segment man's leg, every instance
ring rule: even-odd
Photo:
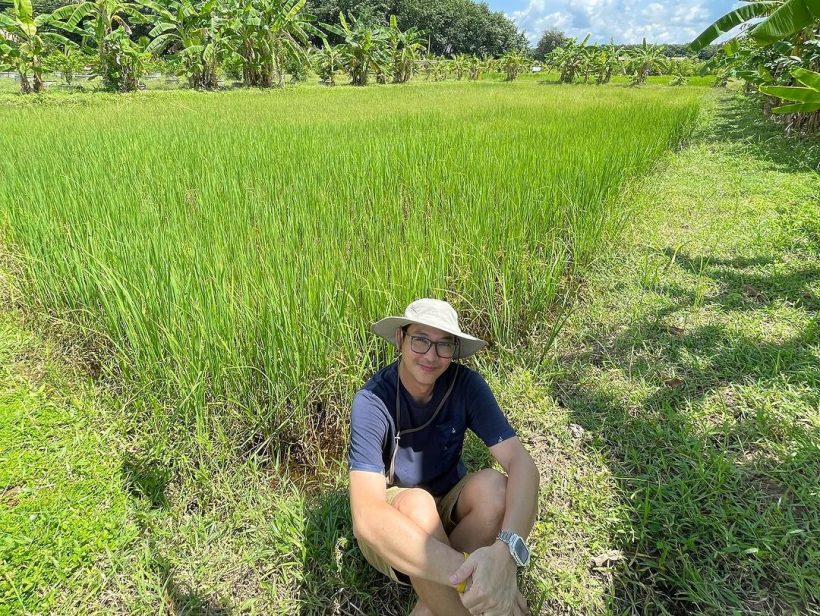
[[[484,469],[468,477],[460,494],[452,515],[453,521],[457,521],[455,528],[450,532],[449,541],[453,548],[465,552],[471,552],[479,548],[493,544],[501,528],[506,508],[506,476],[492,469]]]
[[[416,524],[435,538],[445,544],[450,544],[438,514],[435,500],[429,493],[421,489],[412,489],[401,492],[391,504]],[[413,616],[428,616],[432,614],[440,616],[457,616],[469,614],[463,606],[457,593],[453,588],[434,583],[424,579],[411,577],[411,582],[420,600],[412,612]]]

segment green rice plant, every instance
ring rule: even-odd
[[[697,88],[635,90],[579,87],[560,91],[526,83],[461,82],[407,85],[398,98],[392,89],[302,87],[275,93],[239,91],[212,96],[197,92],[149,93],[122,99],[99,97],[69,110],[57,105],[0,109],[0,151],[25,154],[0,158],[0,231],[5,242],[24,259],[20,290],[32,309],[90,333],[109,355],[107,375],[138,402],[134,411],[164,445],[167,455],[201,466],[226,462],[243,451],[304,453],[313,465],[321,451],[332,458],[343,441],[350,397],[367,375],[388,359],[386,346],[368,332],[369,321],[400,310],[414,297],[438,296],[455,303],[470,330],[489,339],[496,353],[522,354],[533,337],[550,330],[549,319],[567,272],[581,273],[615,235],[624,215],[615,204],[625,180],[647,171],[666,148],[678,141],[697,109]]]

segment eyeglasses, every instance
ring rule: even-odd
[[[457,348],[457,342],[449,341],[442,341],[434,342],[426,337],[410,335],[410,346],[411,350],[418,354],[426,354],[429,350],[435,343],[437,357],[444,359],[448,359],[453,357]]]

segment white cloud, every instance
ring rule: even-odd
[[[607,42],[611,39],[618,43],[640,43],[643,38],[652,43],[686,43],[692,40],[709,25],[722,15],[741,4],[734,0],[658,0],[648,3],[637,0],[530,0],[525,8],[507,14],[528,37],[534,45],[543,31],[552,28],[556,28],[575,38],[580,39],[591,33],[590,42],[597,43]]]

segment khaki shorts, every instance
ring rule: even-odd
[[[435,498],[438,512],[446,534],[449,535],[457,524],[453,519],[453,513],[461,492],[469,475],[463,478],[444,496]],[[367,543],[357,539],[360,550],[370,565],[394,581],[401,584],[410,585],[410,580],[406,575],[393,569],[389,562],[378,553],[374,547]],[[387,489],[386,496],[386,502],[392,505],[398,495],[411,488],[404,488],[395,486]]]

